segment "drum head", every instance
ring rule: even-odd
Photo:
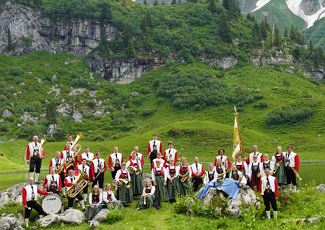
[[[48,214],[53,214],[58,213],[61,209],[62,204],[61,199],[58,195],[53,194],[45,197],[42,202],[42,207],[44,212]]]

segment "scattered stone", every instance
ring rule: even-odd
[[[237,64],[238,61],[237,60],[234,56],[227,56],[229,57],[224,57],[220,59],[217,59],[210,64],[214,64],[216,65],[220,68],[225,69],[229,69],[233,67]]]
[[[82,117],[83,117],[81,113],[77,110],[75,110],[72,116],[72,118],[73,118],[75,122],[82,122]]]
[[[44,217],[37,220],[37,222],[40,226],[44,228],[47,227],[52,224],[55,223],[59,222],[59,215],[55,214],[50,214],[46,216],[44,216]]]
[[[2,116],[4,117],[8,117],[13,115],[11,111],[7,109],[5,109],[4,111],[3,109]]]
[[[60,96],[60,90],[62,89],[58,88],[57,84],[56,86],[53,86],[48,93],[49,94],[54,93],[56,97]]]
[[[103,116],[104,112],[100,110],[96,111],[93,115],[95,117]]]
[[[0,207],[4,206],[6,204],[10,201],[10,198],[7,192],[1,192],[0,195]]]
[[[57,80],[57,75],[54,74],[51,79],[52,83],[53,82]]]
[[[65,117],[69,117],[72,112],[72,107],[71,105],[67,103],[62,103],[64,104],[60,104],[57,109],[57,111],[61,116]]]
[[[72,89],[74,90],[70,91],[69,96],[76,96],[81,94],[85,92],[87,90],[83,88],[78,88],[76,89]]]
[[[22,116],[20,117],[23,122],[37,122],[38,120],[38,118],[37,117],[33,117],[32,115],[27,112],[24,112]]]
[[[23,229],[22,227],[23,223],[24,223],[22,219],[19,219],[14,216],[15,215],[10,214],[8,215],[2,215],[0,218],[0,230],[14,230]]]
[[[91,98],[97,97],[96,96],[97,91],[91,91],[90,90],[89,95]]]
[[[318,185],[316,189],[320,192],[325,193],[325,184],[322,184]]]
[[[53,135],[57,133],[59,130],[59,128],[57,124],[50,124],[48,129],[47,131],[47,135],[53,137]]]
[[[107,217],[107,215],[109,211],[108,209],[102,209],[93,219],[94,221],[98,221],[99,222],[104,221]]]
[[[60,214],[51,214],[41,218],[37,220],[37,223],[42,227],[47,227],[52,224],[55,223],[61,222],[75,224],[80,225],[85,219],[84,214],[82,211],[75,209],[71,209],[73,208],[66,210],[64,213]]]

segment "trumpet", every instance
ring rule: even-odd
[[[141,170],[140,169],[133,166],[129,166],[130,175],[131,174],[136,174],[137,175],[141,173]]]
[[[77,178],[75,184],[76,182],[77,186],[72,186],[67,188],[67,190],[66,194],[69,198],[73,198],[79,194],[88,183],[87,180],[87,175],[81,171]]]
[[[128,180],[124,179],[119,179],[116,183],[117,188],[119,188],[123,187],[124,184],[128,190],[131,186],[132,182]]]

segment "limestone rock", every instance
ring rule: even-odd
[[[10,214],[11,215],[4,215],[0,217],[0,230],[17,230],[22,229],[23,220],[21,219],[16,218],[14,215]]]
[[[78,88],[76,89],[72,89],[74,90],[70,91],[69,96],[76,96],[82,94],[87,90],[83,88]]]
[[[4,206],[6,204],[10,201],[10,198],[7,192],[4,192],[0,193],[0,207]]]
[[[219,68],[226,69],[233,68],[237,63],[237,59],[233,56],[226,56],[228,57],[219,58],[221,59],[217,59],[211,64],[214,64],[218,66]]]
[[[93,115],[95,117],[103,116],[104,112],[100,110],[96,111]]]
[[[20,117],[23,122],[37,122],[38,120],[38,118],[33,116],[29,113],[28,112],[24,112],[22,116],[21,114],[21,117]]]
[[[82,122],[82,117],[83,117],[81,113],[77,110],[75,110],[72,116],[72,118],[73,118],[75,122]]]
[[[71,114],[72,114],[73,109],[71,105],[67,103],[63,103],[59,105],[57,109],[57,112],[64,117],[69,117],[70,115]]]
[[[47,227],[52,224],[55,223],[59,222],[60,218],[59,220],[59,215],[55,214],[49,214],[51,215],[44,216],[44,217],[37,220],[37,222],[40,226],[44,228]]]
[[[66,223],[79,224],[77,225],[82,224],[82,223],[85,219],[84,213],[83,212],[76,209],[69,209],[64,212],[64,213],[59,215],[60,217],[59,216],[60,221],[62,221]]]
[[[12,112],[10,110],[6,109],[4,111],[3,109],[2,115],[3,117],[7,117],[12,116]]]
[[[321,184],[317,186],[317,190],[320,192],[325,193],[325,184]]]
[[[103,209],[93,218],[93,222],[94,221],[100,222],[106,219],[107,217],[107,215],[109,211],[108,209]]]

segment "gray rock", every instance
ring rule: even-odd
[[[77,110],[75,110],[72,116],[72,118],[73,118],[75,122],[82,122],[82,117],[83,117],[81,113]]]
[[[3,109],[2,116],[5,117],[9,117],[13,115],[11,111],[7,109],[5,109],[4,111]]]
[[[44,217],[37,220],[37,222],[40,226],[44,228],[49,226],[50,225],[54,223],[56,223],[60,221],[59,215],[55,214],[50,214],[46,216],[44,216]]]
[[[107,215],[109,211],[108,209],[102,209],[93,219],[93,221],[97,221],[100,222],[104,220],[106,220],[107,216]]]
[[[78,88],[76,89],[72,89],[74,90],[70,91],[69,96],[76,96],[82,94],[87,90],[83,88]]]
[[[0,217],[0,230],[17,230],[22,229],[23,221],[24,220],[16,218],[15,216],[11,214],[12,215],[4,215]]]
[[[233,56],[229,56],[225,57],[222,58],[218,59],[217,59],[210,64],[214,64],[216,65],[220,68],[225,69],[233,68],[237,63],[237,59]]]
[[[4,206],[6,204],[11,200],[8,193],[6,192],[1,192],[0,195],[0,207]]]
[[[325,193],[325,184],[322,184],[318,185],[316,189],[320,192]]]
[[[16,184],[12,186],[6,190],[10,195],[10,197],[14,199],[16,198],[20,195],[21,195],[23,187],[25,186],[25,183],[18,183],[20,184]]]
[[[92,115],[95,117],[103,116],[104,112],[104,111],[99,110],[97,111]]]
[[[53,135],[57,133],[59,130],[59,128],[57,124],[50,124],[47,131],[47,135],[53,137]]]
[[[57,111],[61,116],[65,117],[69,117],[72,113],[73,110],[71,105],[67,103],[63,103],[59,105],[57,109]]]
[[[143,180],[148,179],[152,179],[152,175],[149,173],[143,173],[142,178]]]
[[[89,94],[89,96],[93,98],[97,96],[96,95],[97,91],[90,91]]]
[[[67,223],[79,224],[83,224],[82,223],[85,219],[84,213],[76,209],[69,209],[64,212],[64,213],[59,215],[60,217],[59,216],[60,221]]]
[[[22,116],[21,114],[21,117],[20,117],[23,122],[37,122],[38,120],[38,118],[33,116],[29,113],[28,112],[24,112]]]
[[[56,97],[60,96],[61,89],[56,85],[57,86],[53,86],[48,93],[49,94],[53,93],[53,95],[54,93]]]

